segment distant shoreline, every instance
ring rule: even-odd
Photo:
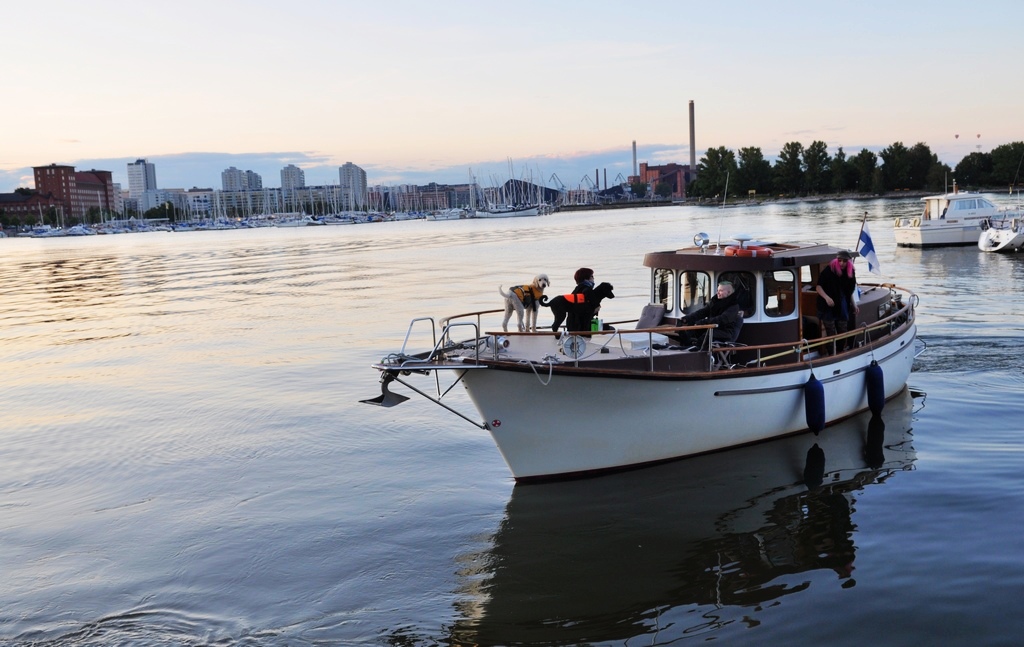
[[[724,207],[755,206],[770,204],[807,203],[853,200],[897,199],[922,197],[934,193],[923,191],[896,191],[883,194],[834,194],[799,197],[763,197],[726,200]],[[560,206],[558,211],[592,211],[637,208],[678,206],[690,206],[719,208],[723,206],[722,202],[710,200],[687,200],[683,201],[663,200],[639,200],[635,201],[601,204],[567,205]]]

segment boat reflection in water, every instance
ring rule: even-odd
[[[728,623],[749,622],[766,603],[811,588],[811,571],[835,571],[837,586],[852,587],[856,548],[852,506],[859,490],[886,481],[898,472],[913,469],[915,455],[911,441],[911,422],[915,396],[908,389],[886,404],[880,417],[863,414],[823,430],[820,435],[805,434],[738,449],[598,478],[514,487],[504,518],[488,549],[461,558],[459,615],[448,639],[454,644],[567,644],[618,641],[641,635],[679,636],[713,632]]]

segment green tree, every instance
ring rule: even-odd
[[[705,198],[713,198],[721,195],[725,191],[728,178],[736,179],[737,167],[734,153],[724,147],[709,148],[698,164],[697,179],[694,185],[698,195]]]
[[[853,179],[854,183],[853,187],[857,192],[866,193],[872,192],[876,193],[884,191],[884,189],[875,189],[875,175],[878,159],[876,154],[866,149],[862,149],[851,161],[853,172]]]
[[[662,198],[667,198],[672,195],[673,188],[671,184],[667,182],[663,181],[656,183],[654,191],[655,194]]]
[[[896,142],[878,153],[882,160],[882,175],[884,191],[896,190],[910,188],[910,161],[908,149],[900,142]]]
[[[632,193],[635,198],[642,198],[646,197],[648,189],[648,184],[641,182],[635,182],[630,184],[630,189]]]
[[[738,150],[739,161],[736,176],[736,191],[740,194],[748,193],[751,189],[761,195],[771,194],[772,188],[772,173],[771,164],[764,157],[760,147],[746,147]]]
[[[848,191],[852,188],[853,180],[853,169],[851,164],[847,161],[845,153],[841,146],[831,160],[829,164],[831,172],[831,187],[833,192],[837,194],[841,194]]]
[[[1020,185],[1023,180],[1020,172],[1024,169],[1022,165],[1024,161],[1024,143],[1019,141],[995,147],[991,152],[992,165],[991,180],[994,186],[1006,186],[1012,188]]]
[[[804,174],[804,190],[811,195],[818,195],[827,185],[829,173],[829,159],[826,142],[815,140],[804,150],[802,155]]]
[[[147,219],[166,219],[172,222],[176,220],[176,211],[171,202],[167,201],[162,204],[148,210],[142,215]]]
[[[907,188],[914,190],[920,190],[925,188],[928,182],[929,173],[933,165],[936,165],[940,163],[937,157],[924,142],[919,142],[912,147],[908,152],[908,171],[909,175],[908,179]]]
[[[773,182],[775,190],[784,194],[799,194],[803,185],[803,173],[802,160],[803,146],[798,142],[789,142],[784,145],[780,152],[779,157],[773,169]]]
[[[990,153],[975,152],[968,155],[957,164],[955,171],[955,178],[958,185],[962,187],[972,187],[977,188],[990,186],[992,181],[993,161]]]
[[[926,180],[925,189],[932,191],[946,191],[947,184],[953,176],[952,171],[948,165],[940,162],[932,165],[929,170]]]

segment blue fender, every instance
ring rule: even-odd
[[[809,429],[816,434],[820,432],[825,426],[825,402],[823,385],[812,373],[804,388],[806,421]]]
[[[866,386],[869,408],[872,414],[876,416],[880,415],[885,403],[884,376],[883,370],[875,360],[873,360],[866,370]]]

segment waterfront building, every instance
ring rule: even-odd
[[[361,209],[367,204],[367,183],[365,170],[350,162],[347,162],[339,168],[339,183],[341,191],[341,198],[343,207],[350,211]]]
[[[280,171],[281,183],[281,187],[282,191],[286,192],[305,187],[304,171],[295,165],[289,164]]]
[[[659,183],[667,183],[672,187],[671,197],[681,199],[686,198],[686,189],[688,185],[694,178],[694,173],[690,166],[673,163],[651,166],[642,161],[639,165],[639,175],[629,177],[629,183],[638,182],[649,185],[652,192]]]
[[[29,189],[18,189],[12,193],[0,193],[0,216],[7,226],[13,226],[19,223],[23,224],[40,223],[46,222],[46,216],[63,208],[63,204],[51,194]]]
[[[157,185],[155,169],[155,165],[146,161],[145,159],[137,159],[136,161],[127,165],[127,171],[129,183],[129,194],[132,199],[136,200],[140,200],[146,191],[157,189]]]
[[[233,166],[221,172],[222,188],[223,191],[239,191],[245,188],[246,179],[243,172]]]
[[[74,166],[51,164],[43,167],[33,167],[34,181],[36,190],[41,193],[52,195],[60,205],[59,210],[58,223],[62,225],[64,218],[84,213],[78,194]]]
[[[58,209],[58,224],[63,225],[65,218],[85,220],[91,209],[102,219],[115,211],[115,185],[112,180],[112,172],[93,169],[88,171],[76,171],[74,166],[51,164],[47,166],[33,167],[35,189],[40,195],[50,195]]]

